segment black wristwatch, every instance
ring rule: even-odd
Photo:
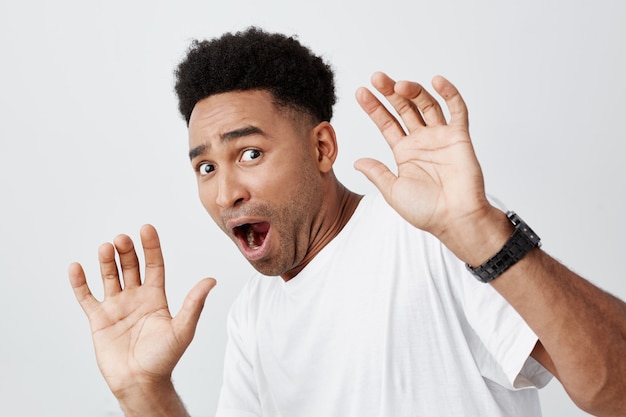
[[[472,268],[469,264],[465,264],[467,268],[480,282],[489,283],[525,256],[529,252],[536,247],[541,245],[540,239],[534,232],[516,213],[509,211],[507,214],[508,219],[514,224],[515,230],[503,247],[499,252],[480,266],[476,268]]]

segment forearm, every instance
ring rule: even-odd
[[[626,318],[626,304],[583,279],[539,249],[532,251],[490,283],[518,312],[538,336],[540,343],[533,355],[559,379],[568,393],[578,406],[597,415],[624,415],[626,411]],[[462,260],[475,267],[482,264],[502,247],[513,231],[513,227],[504,213],[492,207],[488,207],[472,221],[461,222],[440,238]]]
[[[623,302],[601,290],[572,272],[542,251],[536,249],[498,278],[492,282],[493,287],[516,309],[538,336],[554,367],[553,371],[573,400],[582,408],[596,415],[623,415],[626,410],[626,315],[626,306]]]
[[[176,392],[170,380],[160,384],[156,384],[136,385],[122,393],[114,393],[126,417],[189,417],[189,416],[180,398]]]

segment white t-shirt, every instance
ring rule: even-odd
[[[285,283],[280,277],[254,276],[246,285],[232,307],[228,321],[229,338],[225,360],[224,378],[217,417],[309,417],[519,416],[541,416],[537,390],[522,388],[542,387],[552,376],[529,355],[538,339],[520,317],[491,286],[477,281],[454,255],[434,237],[409,225],[378,195],[364,197],[347,225],[295,278]]]

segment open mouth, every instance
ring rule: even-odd
[[[243,245],[252,250],[259,249],[263,245],[270,227],[269,222],[260,222],[258,223],[248,223],[235,227],[234,232],[237,237]]]

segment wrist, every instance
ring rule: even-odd
[[[473,213],[472,217],[466,217],[453,224],[440,239],[460,260],[471,266],[479,266],[495,255],[505,244],[514,231],[514,226],[504,212],[493,206],[489,205],[482,210]]]
[[[138,383],[117,391],[113,392],[119,403],[126,417],[140,416],[145,417],[159,417],[163,416],[178,417],[188,417],[188,414],[170,379],[165,380]]]

